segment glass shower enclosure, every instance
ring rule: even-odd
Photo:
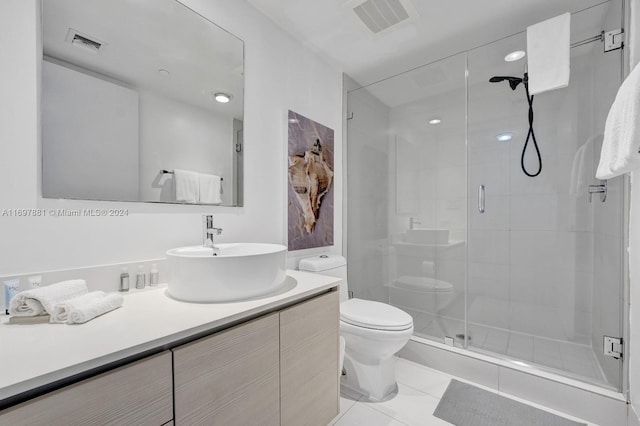
[[[357,297],[387,302],[402,308],[414,317],[415,337],[445,343],[620,391],[622,386],[622,361],[603,354],[603,338],[623,336],[624,178],[609,179],[603,192],[605,183],[595,179],[606,116],[622,79],[622,49],[604,53],[603,42],[578,43],[602,32],[621,27],[623,2],[613,0],[573,14],[570,86],[534,96],[534,130],[541,157],[541,173],[535,177],[526,176],[521,167],[535,172],[540,165],[532,142],[522,154],[529,127],[527,99],[523,83],[513,89],[506,81],[490,83],[492,76],[524,77],[526,59],[508,63],[503,58],[510,52],[526,49],[526,33],[520,33],[348,92],[347,162],[347,250],[350,286]]]

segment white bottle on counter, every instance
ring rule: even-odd
[[[138,267],[138,271],[136,275],[136,288],[139,289],[143,289],[145,286],[145,274],[144,267],[145,266],[141,265]]]
[[[152,286],[157,286],[159,283],[159,272],[157,266],[157,264],[152,264],[150,275],[149,285]]]
[[[130,287],[130,278],[127,267],[122,267],[122,271],[120,275],[120,282],[119,291],[124,292],[129,291]]]

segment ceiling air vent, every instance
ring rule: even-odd
[[[376,34],[389,28],[394,25],[406,20],[410,18],[410,13],[405,6],[408,2],[399,0],[367,0],[352,9],[370,31]]]
[[[96,39],[81,33],[71,28],[70,27],[66,38],[66,42],[70,43],[74,46],[82,48],[88,51],[93,53],[97,53],[104,44],[104,43]]]

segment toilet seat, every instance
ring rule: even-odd
[[[340,320],[348,324],[359,327],[387,331],[398,331],[407,330],[413,327],[413,320],[411,316],[405,312],[393,306],[384,303],[354,298],[340,303]]]

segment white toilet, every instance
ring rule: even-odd
[[[323,255],[300,260],[299,267],[301,271],[314,272],[342,278],[343,282],[340,288],[340,334],[346,341],[344,364],[346,375],[342,377],[341,384],[366,396],[373,401],[384,401],[394,396],[397,392],[397,385],[395,377],[395,354],[406,344],[413,333],[413,319],[409,314],[388,304],[354,298],[348,300],[347,270],[345,257]]]

